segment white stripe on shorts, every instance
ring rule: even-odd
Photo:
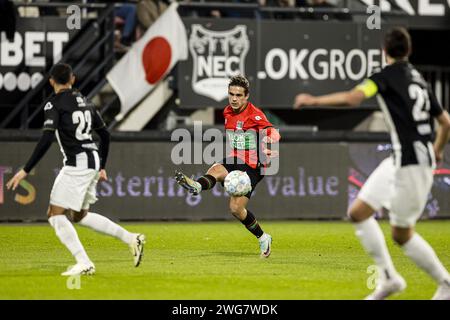
[[[88,169],[88,157],[86,153],[87,152],[81,152],[83,153],[78,153],[76,156],[76,167],[82,169]]]
[[[95,170],[100,170],[100,161],[99,157],[98,152],[94,150],[95,151],[92,151],[94,157],[95,165]]]

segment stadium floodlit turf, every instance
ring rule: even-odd
[[[124,224],[129,230],[147,234],[147,241],[144,259],[140,267],[134,269],[128,247],[119,241],[82,227],[76,227],[90,257],[96,265],[97,273],[93,276],[82,276],[79,285],[80,289],[68,289],[67,278],[59,276],[74,260],[55,236],[52,227],[43,224],[31,225],[0,225],[0,299],[283,299],[361,299],[371,291],[366,286],[371,279],[367,269],[372,263],[361,247],[350,224],[345,222],[305,222],[299,221],[277,222],[262,222],[262,226],[273,236],[273,252],[269,259],[260,259],[257,241],[241,224],[235,221],[225,222],[183,222]],[[388,234],[389,227],[385,221],[382,225],[395,264],[408,283],[406,291],[393,299],[430,299],[436,287],[433,281],[402,254],[401,250],[394,245]],[[446,267],[450,269],[450,221],[425,221],[418,224],[417,230],[430,242]],[[77,279],[71,279],[70,287],[77,287]]]

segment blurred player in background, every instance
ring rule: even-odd
[[[142,258],[145,239],[144,235],[131,233],[107,218],[96,213],[88,212],[90,205],[96,202],[96,186],[99,179],[108,180],[105,168],[109,149],[110,135],[101,117],[91,102],[79,92],[71,88],[75,81],[75,77],[69,65],[60,63],[52,67],[50,83],[56,93],[49,99],[44,108],[45,117],[42,137],[24,168],[18,172],[7,184],[7,188],[14,190],[46,153],[50,147],[56,135],[61,151],[64,157],[64,165],[55,181],[51,192],[48,213],[48,220],[60,240],[74,256],[77,263],[67,271],[61,274],[66,276],[95,273],[95,267],[89,258],[78,237],[76,230],[66,216],[67,213],[72,221],[106,234],[116,237],[129,245],[134,256],[134,266],[138,266]],[[100,136],[100,145],[98,149],[91,135],[92,129]]]
[[[378,284],[374,292],[365,299],[372,300],[379,300],[406,289],[406,283],[396,270],[390,257],[382,231],[373,216],[374,212],[379,210],[383,207],[390,210],[390,221],[393,239],[403,249],[404,253],[437,282],[438,288],[432,299],[439,300],[450,300],[450,275],[436,255],[432,248],[413,228],[424,210],[433,182],[433,170],[437,162],[442,160],[444,147],[448,141],[450,126],[449,114],[442,109],[432,91],[421,75],[408,61],[411,50],[410,34],[403,28],[394,28],[385,35],[384,48],[388,65],[381,71],[374,74],[352,90],[317,97],[306,94],[300,94],[296,96],[294,107],[299,108],[304,105],[318,106],[343,105],[357,106],[364,100],[376,95],[389,129],[393,150],[392,156],[382,161],[363,186],[357,198],[351,206],[348,214],[355,226],[357,235],[366,251],[372,256],[380,270]],[[434,118],[440,125],[433,145]]]
[[[210,167],[206,174],[194,180],[177,170],[175,178],[179,184],[193,194],[198,195],[201,191],[212,189],[218,181],[222,184],[229,172],[237,170],[246,172],[250,178],[252,190],[244,196],[239,197],[231,196],[229,206],[231,213],[254,235],[258,238],[260,247],[261,257],[268,258],[271,252],[272,237],[263,231],[252,212],[246,208],[252,193],[256,186],[263,178],[264,167],[269,164],[269,158],[278,156],[277,152],[271,151],[268,145],[280,141],[280,134],[267,119],[264,113],[258,108],[248,101],[249,95],[249,81],[244,77],[239,75],[231,78],[228,87],[229,104],[224,110],[225,126],[232,149],[230,154],[220,163],[216,163]],[[263,135],[262,142],[260,146],[258,138],[259,133]],[[264,155],[265,159],[260,158],[260,149]]]

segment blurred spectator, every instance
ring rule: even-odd
[[[221,17],[234,18],[254,18],[259,16],[258,10],[256,10],[249,8],[247,10],[243,8],[239,10],[235,8],[226,8],[222,7],[220,8],[216,8],[213,6],[197,7],[194,9],[180,7],[179,11],[181,16],[202,17],[223,18]],[[249,4],[258,4],[259,0],[183,0],[183,2],[188,3],[201,3],[206,4],[211,3],[226,3]]]
[[[115,8],[115,14],[116,18],[115,23],[117,25],[122,25],[121,38],[120,42],[124,45],[127,46],[131,45],[132,41],[134,41],[134,35],[136,24],[137,17],[136,14],[136,3],[122,3],[121,5]]]
[[[34,6],[18,6],[18,12],[20,17],[38,17],[39,15],[39,8]],[[29,4],[33,3],[33,0],[23,0],[19,2],[25,4]],[[0,13],[4,11],[2,10],[0,10]],[[9,1],[5,1],[1,0],[4,2],[8,2]]]
[[[260,0],[258,1],[261,6],[276,7],[295,7],[295,1],[293,0]]]
[[[218,9],[210,8],[203,12],[202,14],[207,17],[218,18],[220,18],[224,16],[224,12],[221,11],[223,10]],[[228,0],[200,0],[200,2],[208,3],[209,2],[231,2]]]
[[[261,16],[259,11],[257,10],[228,10],[227,14],[226,12],[227,17],[240,18],[260,18]],[[253,5],[251,4],[256,4],[261,6],[261,3],[266,0],[231,0],[232,3],[244,4]]]
[[[295,4],[296,4],[295,0],[259,0],[260,5],[263,6],[279,8],[295,8]],[[279,19],[294,19],[297,13],[293,12],[277,12],[275,11],[270,14],[271,19],[272,18]]]
[[[310,13],[302,14],[302,18],[312,19],[317,20],[329,20],[334,19],[343,20],[347,20],[351,19],[351,15],[341,12],[331,12],[326,13],[322,12],[314,12]],[[336,8],[336,1],[324,0],[307,0],[305,4],[312,7],[321,8],[325,8],[323,9],[329,8],[331,9]]]
[[[31,4],[47,4],[52,2],[55,3],[67,3],[67,6],[61,6],[57,7],[53,6],[18,6],[18,11],[21,17],[29,17],[50,16],[48,15],[55,16],[65,16],[67,8],[70,4],[74,4],[74,1],[68,0],[19,0],[15,2]],[[78,2],[87,2],[82,0],[81,0]]]
[[[16,25],[16,10],[14,5],[12,1],[6,0],[0,0],[0,31],[5,31],[8,41],[13,41],[15,33]]]
[[[55,7],[39,7],[39,15],[41,16],[52,15],[56,15],[56,16],[60,14],[57,8]],[[40,3],[59,2],[66,2],[68,1],[54,0],[36,0],[33,2]],[[65,9],[64,11],[66,11]]]
[[[165,1],[159,0],[139,0],[137,4],[137,17],[139,25],[143,30],[145,32],[158,18],[163,12],[167,9],[168,5]]]
[[[299,7],[304,7],[308,5],[307,0],[296,0],[296,5],[294,6]]]
[[[220,18],[224,16],[224,12],[222,12],[222,10],[211,7],[205,6],[207,7],[199,7],[194,11],[191,12],[191,16],[196,17],[205,17]],[[232,1],[230,0],[185,0],[184,2],[198,3],[202,3],[207,4],[210,2],[219,3],[228,3]]]

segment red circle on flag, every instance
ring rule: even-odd
[[[172,52],[171,47],[169,43],[165,38],[161,37],[156,37],[149,41],[146,45],[143,51],[142,58],[147,82],[153,85],[159,81],[168,69],[170,65]]]

